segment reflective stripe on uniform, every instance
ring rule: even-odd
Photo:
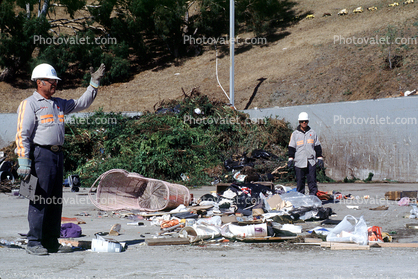
[[[25,157],[25,148],[22,141],[22,133],[23,121],[26,108],[27,100],[23,100],[19,108],[18,119],[17,132],[16,137],[17,151],[17,155],[20,157]]]
[[[90,86],[88,88],[80,98],[75,100],[72,99],[68,100],[53,97],[50,99],[46,99],[36,91],[29,97],[22,102],[18,109],[18,124],[16,137],[17,151],[19,156],[29,158],[30,149],[32,144],[45,145],[63,145],[65,137],[65,126],[64,115],[67,114],[80,111],[89,107],[97,94],[97,90]]]
[[[41,122],[42,124],[52,122],[54,122],[53,114],[46,114],[48,115],[44,115],[40,116]]]

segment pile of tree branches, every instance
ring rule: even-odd
[[[281,120],[271,119],[250,120],[247,114],[241,113],[222,103],[211,100],[206,96],[194,91],[189,95],[185,95],[183,99],[165,102],[161,102],[156,108],[155,112],[148,112],[143,115],[134,117],[128,117],[121,114],[97,112],[88,117],[89,121],[74,119],[66,123],[65,168],[67,174],[80,174],[84,186],[91,185],[97,177],[106,171],[116,168],[123,169],[149,177],[170,181],[176,181],[188,185],[204,185],[216,180],[221,181],[227,174],[232,174],[224,168],[224,161],[236,154],[250,153],[254,150],[266,150],[276,156],[268,165],[264,164],[263,171],[271,171],[286,161],[287,144],[291,133],[290,127]]]

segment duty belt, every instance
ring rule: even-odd
[[[58,152],[62,150],[62,146],[56,145],[41,145],[35,144],[35,146],[38,146],[42,148],[48,149],[54,152]]]

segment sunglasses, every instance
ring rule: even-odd
[[[53,84],[57,85],[58,84],[58,80],[54,79],[43,79],[43,81],[46,81],[52,85]]]
[[[302,120],[304,121],[299,121],[299,123],[309,123],[309,121],[307,120]]]

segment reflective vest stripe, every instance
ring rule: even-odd
[[[16,138],[17,149],[17,153],[19,157],[24,157],[25,155],[25,147],[23,146],[22,139],[22,129],[24,116],[26,108],[27,101],[25,99],[21,104],[19,108],[18,121],[17,133]]]

